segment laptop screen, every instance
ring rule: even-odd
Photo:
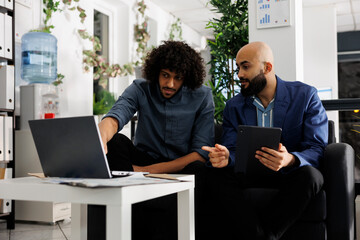
[[[50,119],[29,120],[29,124],[42,167],[45,175],[51,177],[84,178],[111,178],[109,166],[103,149],[99,131],[93,116],[87,116],[83,117],[60,118]]]

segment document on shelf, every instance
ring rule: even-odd
[[[180,182],[182,180],[150,177],[146,177],[143,173],[138,173],[125,177],[106,179],[101,179],[79,178],[54,178],[56,177],[48,178],[41,178],[44,183],[59,184],[63,184],[73,186],[85,187],[89,188],[112,187],[121,187],[137,185],[151,184],[166,183]]]

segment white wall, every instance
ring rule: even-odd
[[[93,91],[92,73],[84,73],[82,66],[82,53],[83,49],[88,49],[92,46],[80,38],[77,33],[77,29],[86,29],[92,34],[93,16],[93,10],[94,8],[106,14],[110,15],[110,63],[118,63],[121,65],[132,61],[133,57],[133,53],[136,48],[133,37],[134,35],[134,25],[136,21],[135,6],[137,0],[80,0],[80,6],[86,10],[87,17],[84,24],[80,23],[77,11],[64,11],[60,13],[56,12],[53,16],[52,23],[56,28],[51,32],[58,40],[58,72],[65,75],[64,84],[61,85],[60,104],[61,112],[61,116],[65,117],[69,116],[92,115]],[[38,28],[42,23],[42,5],[40,0],[33,0],[30,8],[16,3],[16,16],[15,30],[18,35],[17,40],[19,42],[22,35],[32,29]],[[171,23],[174,21],[174,17],[163,10],[158,6],[149,1],[145,1],[148,7],[146,14],[153,21],[155,32],[150,33],[153,37],[152,42],[159,44],[168,37]],[[190,45],[199,49],[205,48],[205,39],[183,23],[183,39]],[[132,82],[134,76],[112,79],[110,83],[110,88],[114,91],[117,96]]]
[[[337,82],[338,78],[337,65],[337,43],[336,10],[335,6],[331,5],[326,6],[310,7],[304,7],[304,82],[312,85],[318,88],[326,88],[330,87],[333,89],[332,94],[333,98],[338,98],[338,93]]]
[[[257,29],[256,20],[256,1],[249,1],[248,5],[249,13],[249,42],[260,41],[264,41],[272,48],[274,55],[274,66],[276,74],[281,78],[288,81],[303,81],[303,41],[302,32],[303,28],[302,15],[302,0],[290,0],[291,25],[286,27],[268,28]]]
[[[331,99],[338,99],[338,93],[337,48],[337,32],[336,9],[334,5],[322,5],[324,6],[308,7],[303,8],[304,23],[304,82],[314,86],[319,89],[331,89]],[[327,111],[328,118],[335,122],[336,137],[339,139],[339,124],[338,111]]]
[[[65,77],[63,81],[64,83],[60,85],[61,90],[60,97],[60,113],[62,117],[92,115],[93,83],[92,76],[94,75],[90,72],[84,72],[82,66],[83,56],[82,51],[86,49],[91,49],[92,47],[91,43],[80,38],[76,30],[86,28],[91,35],[93,31],[93,17],[87,17],[83,25],[79,20],[78,13],[77,11],[65,11],[61,14],[53,14],[52,23],[55,27],[52,33],[58,39],[58,72],[64,75]],[[88,3],[80,6],[85,9],[86,13],[92,10]]]

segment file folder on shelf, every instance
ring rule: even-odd
[[[4,135],[3,133],[4,139],[4,160],[7,161],[12,161],[13,159],[13,118],[9,116],[5,116],[4,119]]]
[[[12,65],[7,65],[3,66],[0,66],[0,108],[5,109],[9,109],[14,110],[14,66]]]
[[[0,161],[4,161],[4,154],[5,156],[4,151],[4,116],[0,116]],[[0,173],[0,180],[1,178],[1,172]],[[0,170],[1,171],[1,167]]]
[[[5,53],[4,54],[5,58],[12,59],[13,52],[12,45],[13,41],[12,22],[12,17],[6,14],[5,15],[5,19],[4,24],[5,22],[4,30],[5,28],[4,38],[5,38],[4,42],[5,50],[4,48]]]
[[[2,199],[0,206],[0,213],[10,213],[11,211],[11,205],[12,207],[11,200],[9,199]],[[6,168],[5,170],[4,179],[8,179],[12,178],[12,168]]]
[[[0,180],[4,179],[5,175],[6,168],[2,167],[0,167]],[[0,206],[2,206],[3,199],[0,199]]]
[[[13,1],[15,0],[4,0],[5,3],[5,7],[9,9],[13,10]]]
[[[1,13],[0,14],[0,57],[5,57],[5,14]],[[2,0],[0,0],[1,3]]]

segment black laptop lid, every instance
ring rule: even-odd
[[[238,125],[238,129],[237,142],[236,147],[235,172],[245,173],[249,177],[259,177],[272,176],[275,172],[268,168],[263,165],[259,160],[255,158],[255,152],[262,147],[266,147],[278,150],[279,145],[281,137],[281,128],[274,128],[266,127]]]
[[[111,178],[110,172],[105,154],[103,150],[99,132],[93,116],[88,116],[84,117],[60,118],[51,119],[30,120],[29,124],[36,147],[43,170],[45,175],[51,177],[84,178]]]

